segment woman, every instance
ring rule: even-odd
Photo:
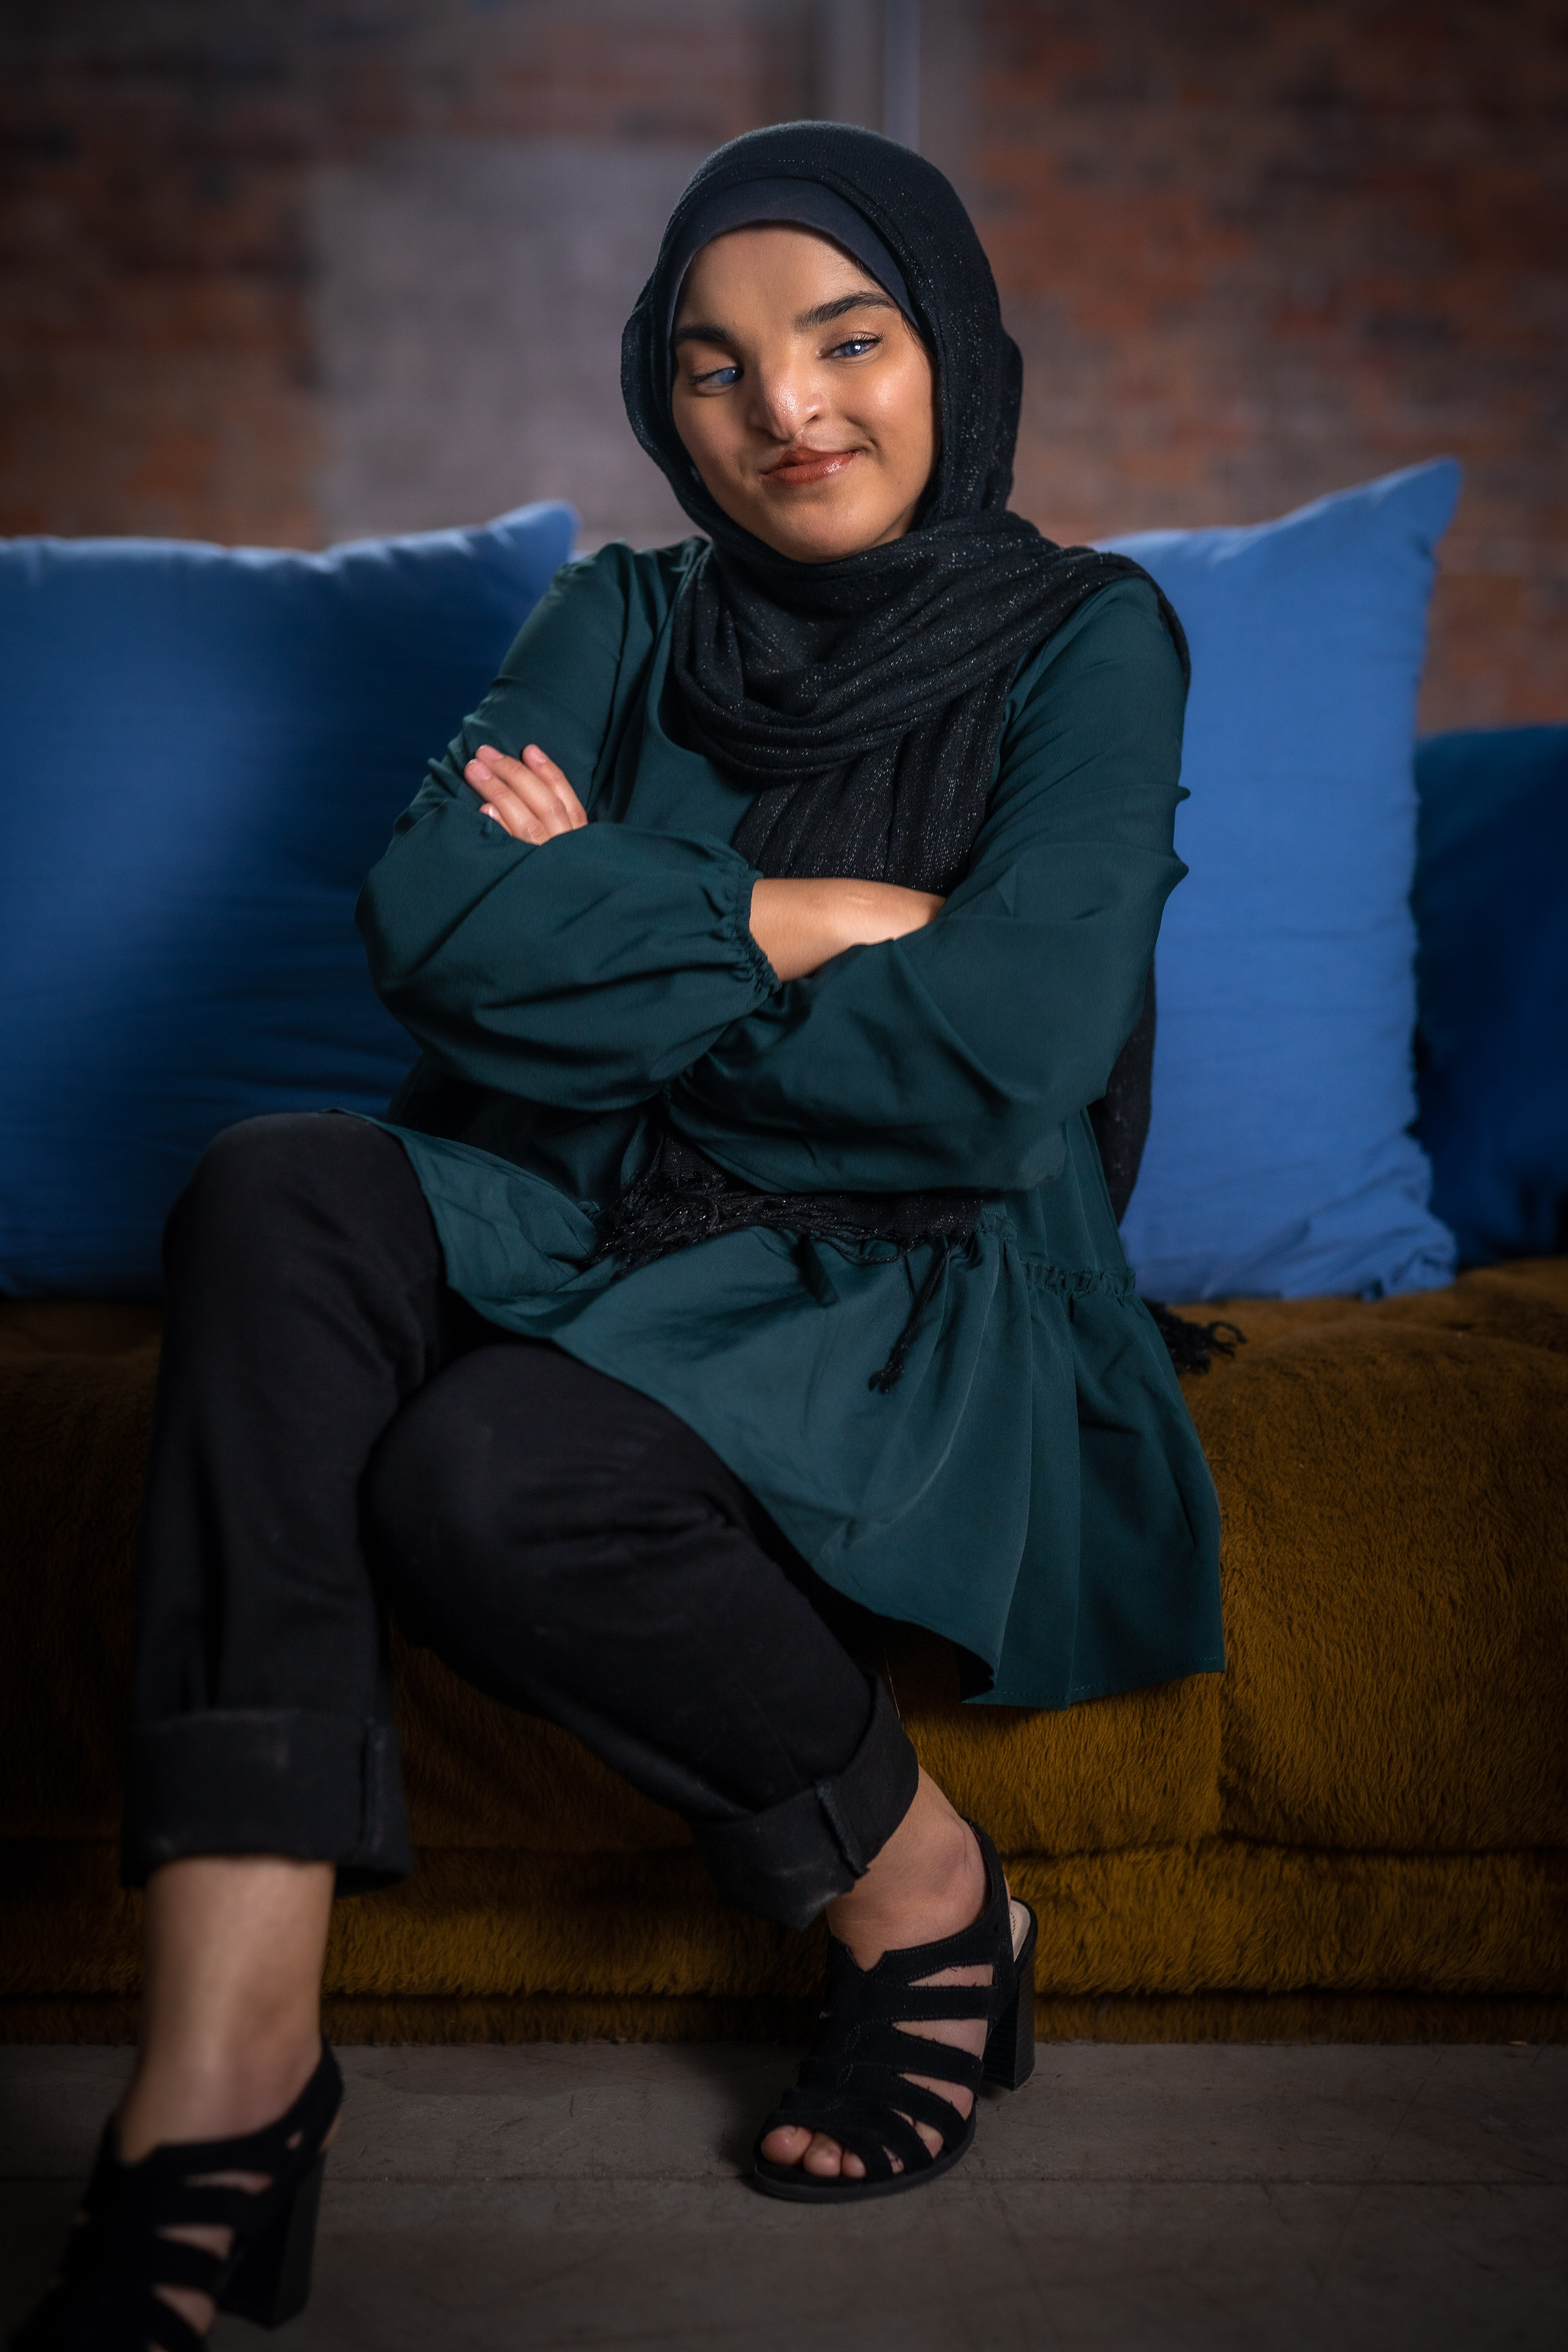
[[[680,200],[624,342],[627,412],[706,541],[569,564],[521,634],[495,688],[414,803],[361,903],[373,973],[426,1054],[383,1124],[331,1116],[255,1120],[219,1138],[170,1220],[167,1337],[150,1476],[125,1876],[147,1887],[147,1979],[141,2063],[106,2139],[66,2276],[17,2342],[190,2347],[219,2306],[278,2321],[304,2300],[314,2204],[341,2086],[317,2021],[331,1898],[410,1871],[387,1682],[385,1611],[484,1689],[559,1722],[690,1824],[723,1897],[794,1927],[827,1912],[833,1956],[819,2043],[759,2139],[754,2178],[770,2193],[838,2202],[928,2182],[968,2147],[981,2073],[1016,2084],[1032,2063],[1032,1918],[1008,1896],[993,1848],[920,1770],[886,1692],[836,1632],[845,1601],[948,1635],[973,1696],[1047,1707],[1220,1665],[1214,1496],[1163,1343],[1131,1288],[1089,1115],[1140,1014],[1163,901],[1183,871],[1170,846],[1186,675],[1179,625],[1135,565],[1050,544],[1006,509],[1020,371],[973,229],[940,173],[870,133],[807,123],[748,135],[709,159]]]

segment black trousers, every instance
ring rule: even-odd
[[[688,1820],[725,1899],[799,1927],[861,1874],[913,1801],[917,1766],[888,1697],[829,1624],[834,1601],[714,1452],[665,1407],[547,1344],[510,1338],[448,1290],[434,1222],[401,1146],[368,1122],[330,1114],[259,1118],[218,1137],[175,1207],[166,1230],[167,1318],[146,1496],[136,1685],[122,1851],[128,1884],[182,1855],[265,1852],[334,1862],[344,1892],[392,1882],[413,1869],[388,1685],[387,1614],[480,1689],[569,1728],[626,1779]]]

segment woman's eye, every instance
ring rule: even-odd
[[[833,349],[831,355],[856,357],[877,346],[881,338],[872,334],[863,334],[851,337]]]
[[[725,389],[740,378],[739,367],[731,364],[721,368],[693,375],[690,380],[695,388]]]

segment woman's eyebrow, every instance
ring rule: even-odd
[[[698,341],[726,346],[731,343],[732,338],[729,331],[719,325],[709,322],[694,321],[678,326],[671,334],[671,347],[687,341]]]
[[[805,331],[831,323],[853,310],[868,307],[897,310],[898,306],[889,296],[878,289],[867,288],[811,309],[798,315],[794,322],[796,331]]]
[[[829,324],[852,310],[868,307],[897,310],[898,304],[879,289],[866,288],[810,309],[797,315],[793,323],[795,331],[803,332]],[[672,348],[687,341],[703,341],[729,348],[733,344],[732,332],[720,324],[705,321],[689,321],[677,326],[671,336]]]

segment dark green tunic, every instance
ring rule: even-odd
[[[781,985],[747,927],[754,870],[730,846],[745,799],[660,726],[671,602],[700,541],[648,553],[616,545],[565,569],[521,633],[498,682],[416,799],[366,887],[359,914],[377,988],[426,1053],[390,1114],[433,1211],[453,1286],[499,1326],[543,1337],[667,1404],[716,1449],[827,1582],[875,1610],[945,1633],[990,1670],[994,1701],[1047,1707],[1222,1665],[1215,1497],[1165,1349],[1132,1288],[1086,1114],[1136,1015],[1165,897],[1185,870],[1172,852],[1184,690],[1173,646],[1141,581],[1098,593],[1016,677],[987,816],[970,872],[935,923],[902,940],[844,952],[812,978]],[[757,1228],[702,1244],[626,1277],[594,1266],[595,1215],[647,1162],[649,1104],[661,1099],[675,1128],[735,1174],[768,1191],[978,1189],[994,1194],[973,1241],[951,1255],[900,1382],[886,1395],[868,1387],[904,1322],[928,1253],[902,1263],[882,1244],[840,1251]],[[590,812],[588,827],[531,847],[484,817],[460,770],[481,740],[512,752],[534,740],[563,767]]]

